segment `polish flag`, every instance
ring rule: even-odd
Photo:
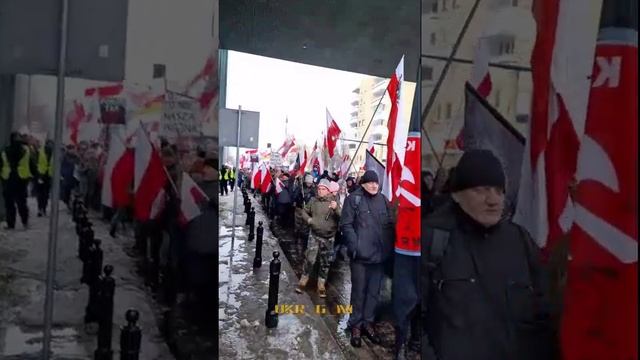
[[[77,100],[73,100],[72,106],[73,108],[68,112],[66,116],[66,120],[67,126],[69,130],[70,142],[77,145],[80,126],[86,117],[86,113],[83,104]]]
[[[261,176],[262,167],[262,163],[261,165],[254,167],[252,174],[251,181],[251,185],[253,189],[259,189],[261,186],[262,174]]]
[[[140,127],[136,135],[135,165],[134,174],[135,208],[134,209],[135,215],[138,220],[143,221],[156,218],[164,206],[164,197],[165,193],[164,188],[168,179],[159,154],[150,141],[144,129]]]
[[[488,42],[486,38],[479,38],[475,48],[475,51],[472,70],[471,74],[470,83],[482,97],[487,98],[491,92],[492,88],[492,82],[489,70],[489,63],[490,55]]]
[[[637,24],[631,23],[626,2],[604,0],[595,56],[585,131],[581,143],[576,174],[577,186],[575,197],[575,221],[571,230],[570,253],[560,335],[564,360],[617,359],[638,359],[638,204],[637,200],[638,182],[637,164],[638,144],[638,116],[637,87],[638,79]],[[571,14],[571,23],[575,24],[577,17]],[[574,12],[576,8],[563,9]]]
[[[186,225],[192,220],[201,215],[200,204],[210,200],[204,192],[186,172],[183,172],[180,193],[180,209],[179,220],[182,225]]]
[[[198,83],[201,88],[197,97],[201,109],[209,109],[217,96],[219,88],[218,86],[217,61],[216,50],[211,53],[206,60],[204,67],[201,70],[187,85],[187,93],[192,92]]]
[[[375,149],[374,144],[373,138],[374,134],[370,134],[369,138],[368,139],[367,147],[367,151],[372,154],[374,154]]]
[[[326,120],[328,125],[326,139],[325,137],[325,142],[328,152],[330,160],[333,157],[335,152],[335,148],[341,132],[341,130],[335,120],[331,115],[328,109],[326,109]]]
[[[391,108],[388,123],[389,134],[387,141],[387,152],[385,180],[383,184],[382,194],[390,201],[397,197],[402,174],[409,127],[409,122],[404,119],[402,88],[402,84],[404,80],[404,55],[400,61],[389,83],[387,89],[391,102]]]
[[[276,194],[278,194],[282,192],[284,187],[284,185],[280,179],[279,178],[275,180],[275,190]]]
[[[261,168],[260,177],[261,175],[260,183],[261,193],[267,193],[269,190],[272,184],[272,179],[271,175],[267,166],[263,163]]]
[[[131,199],[130,189],[134,178],[134,150],[126,148],[122,138],[119,134],[112,134],[106,164],[103,175],[101,196],[102,204],[113,209],[121,208],[130,205]]]
[[[597,33],[597,25],[592,22],[594,9],[598,9],[600,0],[550,0],[534,2],[533,12],[538,31],[531,58],[533,87],[531,117],[529,135],[525,148],[517,204],[513,220],[526,228],[543,251],[543,259],[547,258],[557,241],[568,232],[573,221],[573,205],[569,197],[569,185],[575,175],[580,139],[584,132]]]
[[[302,158],[299,170],[299,173],[300,175],[304,175],[308,160],[306,148],[306,146],[303,146],[302,151]]]
[[[292,136],[291,138],[287,138],[283,144],[278,150],[283,158],[286,156],[289,151],[295,144],[295,140]]]
[[[342,159],[342,162],[340,166],[340,174],[339,174],[341,178],[345,178],[347,175],[349,169],[350,161],[351,160],[349,155],[347,154],[345,154]]]

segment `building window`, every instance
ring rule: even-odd
[[[437,45],[436,44],[436,33],[434,32],[433,31],[430,35],[430,44],[433,46]]]
[[[421,76],[423,81],[427,80],[428,81],[434,80],[433,79],[433,67],[429,66],[423,66]]]
[[[451,103],[447,103],[446,106],[445,115],[446,119],[451,119],[452,115],[452,105]]]
[[[375,134],[373,137],[373,141],[381,141],[382,139],[382,135],[380,134]]]

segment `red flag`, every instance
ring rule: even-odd
[[[261,172],[262,168],[262,165],[258,166],[256,166],[253,171],[251,181],[251,185],[253,189],[259,189],[261,184],[262,176]]]
[[[131,186],[134,179],[134,149],[127,149],[123,141],[122,137],[117,134],[112,134],[107,160],[103,175],[103,180],[101,196],[103,205],[115,209],[128,206],[131,202]]]
[[[81,122],[85,119],[86,114],[84,108],[82,104],[76,100],[73,100],[73,109],[67,114],[66,119],[67,125],[70,131],[70,140],[72,144],[78,144],[78,135]]]
[[[524,226],[543,250],[544,259],[557,241],[570,229],[573,206],[569,198],[569,185],[575,174],[579,141],[584,131],[592,68],[597,28],[593,22],[590,13],[594,7],[592,0],[586,5],[581,0],[549,0],[535,2],[533,11],[538,31],[531,59],[533,88],[529,139],[526,144],[514,221]]]
[[[156,218],[164,206],[164,188],[168,179],[160,156],[151,143],[145,131],[141,127],[136,135],[137,141],[135,155],[134,183],[135,199],[135,215],[138,220],[144,221]]]
[[[402,95],[401,86],[404,79],[404,55],[400,61],[389,83],[387,89],[391,102],[391,108],[388,123],[389,134],[387,140],[386,178],[383,184],[382,192],[390,202],[396,197],[402,174],[402,170],[405,157],[405,149],[407,142],[407,136],[409,128],[408,122],[404,120],[402,105]]]
[[[304,146],[302,150],[303,157],[301,163],[299,170],[299,175],[304,175],[306,167],[307,167],[307,155],[306,146]]]
[[[282,192],[283,191],[284,185],[280,179],[279,178],[275,180],[275,185],[276,183],[275,190],[276,194],[278,194]]]
[[[396,230],[396,236],[395,251],[403,255],[420,256],[420,228],[414,225],[420,223],[420,173],[421,169],[420,136],[420,132],[411,132],[408,137],[407,142],[408,143],[405,159],[399,190],[399,203]]]
[[[283,144],[278,150],[283,158],[284,158],[291,149],[295,144],[295,140],[292,136],[291,138],[287,138]]]
[[[341,130],[338,125],[329,112],[326,108],[326,120],[328,125],[327,134],[325,140],[326,145],[330,159],[334,157],[335,148],[341,132]]]
[[[576,177],[578,182],[575,200],[575,221],[571,232],[570,255],[561,337],[564,360],[588,360],[603,359],[622,360],[638,358],[638,287],[637,168],[638,138],[637,69],[637,31],[628,23],[624,23],[628,16],[621,16],[626,10],[624,2],[605,0],[603,4],[602,20],[595,56],[587,119],[579,153]],[[612,19],[615,23],[602,21]]]
[[[271,175],[267,167],[263,162],[261,169],[261,177],[260,182],[261,192],[266,194],[269,190],[272,184],[272,179]]]

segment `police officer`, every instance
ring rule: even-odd
[[[30,152],[20,135],[16,131],[10,134],[10,143],[2,152],[0,156],[0,177],[2,185],[7,217],[7,229],[14,229],[16,218],[16,207],[25,229],[28,227],[29,211],[27,205],[27,198],[28,184],[32,177],[34,171]]]
[[[538,250],[525,230],[504,217],[505,199],[505,177],[500,161],[488,150],[472,150],[464,153],[457,166],[451,181],[452,199],[422,221],[422,257],[421,280],[423,321],[424,331],[422,342],[424,358],[450,360],[464,359],[487,360],[506,360],[553,359],[553,345],[546,280],[538,259]]]
[[[394,244],[395,222],[388,200],[379,191],[379,183],[377,174],[371,170],[367,170],[361,180],[361,187],[348,196],[345,200],[341,218],[341,229],[350,259],[351,279],[352,284],[351,297],[352,312],[348,324],[351,329],[351,344],[355,347],[361,347],[361,334],[364,333],[373,343],[377,344],[381,341],[374,328],[375,311],[379,301],[381,287],[384,271],[384,263],[392,253]]]
[[[236,170],[235,168],[231,168],[230,170],[229,168],[229,183],[231,188],[231,192],[235,191],[234,190],[236,179]]]
[[[337,232],[341,213],[341,209],[334,196],[330,191],[330,182],[326,179],[321,179],[317,189],[318,195],[307,204],[301,215],[310,227],[310,236],[307,249],[305,253],[305,262],[303,268],[303,273],[295,292],[301,293],[309,280],[309,276],[316,263],[319,263],[319,269],[317,286],[318,294],[321,298],[326,297],[326,290],[325,286],[328,275],[336,232]]]
[[[53,144],[49,139],[45,145],[38,150],[37,165],[37,177],[35,185],[36,189],[38,208],[38,217],[46,215],[46,211],[48,203],[51,185],[51,181],[53,174],[53,165],[52,160]]]

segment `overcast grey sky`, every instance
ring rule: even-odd
[[[270,141],[276,149],[282,144],[285,138],[285,120],[288,115],[288,132],[312,148],[315,140],[320,138],[320,133],[326,129],[326,106],[343,131],[349,129],[348,124],[352,110],[351,102],[357,97],[352,92],[366,75],[313,66],[243,53],[230,51],[228,59],[227,88],[226,108],[237,108],[240,104],[243,109],[260,112],[260,133],[259,145],[262,150]]]

